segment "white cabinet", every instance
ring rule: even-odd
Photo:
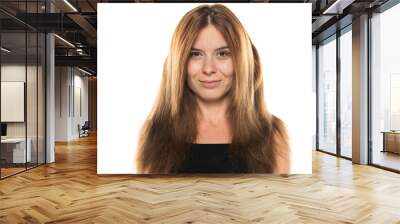
[[[32,145],[32,140],[29,138],[27,138],[27,149],[25,152],[25,138],[10,138],[6,139],[2,139],[1,142],[2,145],[7,145],[7,147],[11,147],[12,149],[12,162],[15,163],[20,163],[31,162],[32,160],[32,155],[31,151]],[[27,160],[27,161],[24,160],[28,159]]]

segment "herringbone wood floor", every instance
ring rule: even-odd
[[[294,175],[287,178],[267,175],[243,175],[188,177],[100,176],[96,175],[96,139],[94,136],[66,144],[56,144],[56,163],[36,168],[4,180],[0,181],[0,223],[172,223],[374,223],[400,223],[400,175],[368,166],[352,165],[351,162],[318,152],[313,152],[313,175]]]

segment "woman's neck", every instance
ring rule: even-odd
[[[230,120],[227,112],[229,103],[228,99],[223,101],[215,102],[210,102],[198,101],[197,126],[197,136],[195,142],[200,143],[211,143],[213,144],[228,143],[232,142],[232,129],[230,124]]]
[[[223,100],[217,101],[212,102],[200,100],[200,99],[197,100],[198,106],[198,116],[199,121],[217,125],[222,122],[226,122],[227,120],[227,114],[229,102],[227,98],[224,98]]]

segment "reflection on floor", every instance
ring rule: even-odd
[[[25,170],[25,168],[1,168],[1,177],[3,178],[11,175]]]
[[[25,165],[26,164],[2,164],[1,173],[1,178],[5,178],[6,177],[17,173],[22,171],[26,170]],[[34,163],[28,163],[27,165],[27,169],[29,169],[32,167],[36,166],[36,164]]]
[[[373,164],[375,164],[393,169],[400,170],[400,155],[395,153],[389,152],[383,152],[376,150],[373,155]]]

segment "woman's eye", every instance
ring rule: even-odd
[[[217,53],[217,56],[220,57],[224,58],[230,56],[230,52],[228,51],[221,51]]]
[[[190,54],[190,57],[197,57],[201,56],[201,53],[196,51],[192,51]]]

